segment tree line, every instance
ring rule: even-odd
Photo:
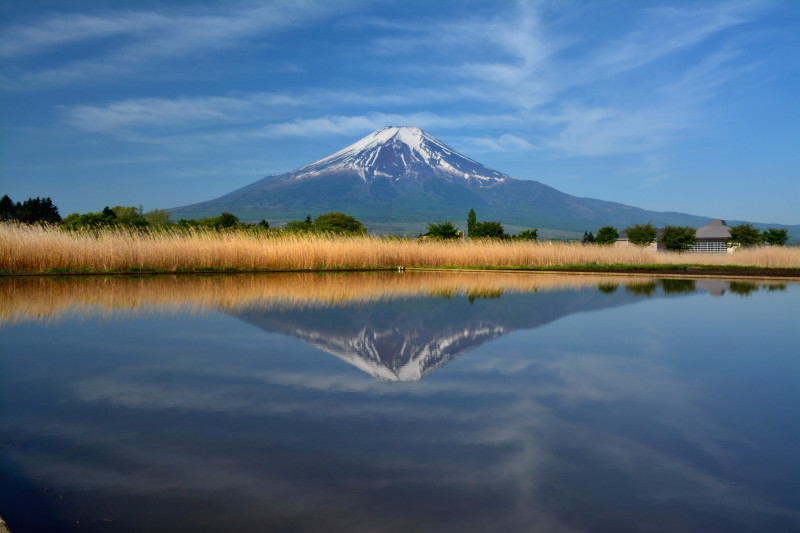
[[[467,237],[481,239],[516,240],[523,240],[534,241],[538,240],[538,228],[524,230],[517,234],[513,235],[507,234],[504,227],[500,221],[478,221],[474,209],[470,209],[467,218]],[[427,224],[427,236],[431,238],[445,240],[461,238],[464,234],[450,221],[431,223]]]
[[[144,212],[142,207],[124,206],[106,207],[100,212],[73,213],[62,219],[56,206],[49,197],[28,199],[23,202],[13,202],[7,194],[0,198],[0,221],[14,220],[25,223],[41,223],[58,224],[67,230],[96,229],[106,227],[147,228],[175,227],[187,228],[271,230],[269,223],[264,219],[257,223],[242,222],[236,215],[224,212],[217,216],[198,219],[183,219],[173,222],[168,211],[157,209]],[[330,212],[312,219],[310,215],[302,220],[291,221],[276,231],[297,232],[307,232],[366,235],[367,229],[362,222],[351,216],[338,212]],[[747,222],[730,227],[730,236],[726,241],[729,246],[751,247],[766,244],[782,247],[789,240],[788,229],[771,228],[761,231]],[[479,239],[516,240],[538,241],[538,228],[526,229],[515,235],[507,234],[501,221],[478,221],[474,208],[470,210],[467,217],[467,237]],[[697,242],[696,231],[693,227],[668,225],[663,228],[660,240],[667,250],[680,252],[689,251]],[[649,222],[645,224],[633,224],[624,229],[631,245],[647,246],[659,239],[658,230]],[[427,237],[444,240],[462,238],[464,233],[451,221],[427,224]],[[614,226],[603,226],[595,233],[585,231],[582,240],[584,244],[610,245],[617,241],[620,234]]]
[[[232,213],[224,212],[217,216],[197,219],[180,219],[176,222],[172,220],[169,212],[161,209],[154,209],[145,212],[142,207],[126,206],[105,207],[99,212],[73,213],[62,219],[57,208],[50,198],[30,198],[24,202],[13,202],[7,194],[0,199],[0,221],[13,220],[30,224],[40,223],[57,224],[64,229],[70,230],[97,229],[112,227],[131,228],[204,228],[220,230],[225,229],[271,230],[269,223],[264,219],[257,223],[244,222]],[[274,229],[275,231],[328,233],[365,235],[367,230],[363,223],[351,216],[336,211],[317,216],[313,221],[309,215],[303,220],[291,221],[283,228]]]
[[[776,246],[783,246],[789,240],[788,229],[768,228],[762,232],[749,223],[744,223],[730,227],[730,232],[726,242],[729,247],[739,246],[744,248],[766,244]],[[696,229],[688,226],[680,226],[666,225],[663,230],[660,240],[667,250],[681,252],[690,250],[697,243]],[[645,224],[634,224],[629,226],[624,230],[631,244],[642,246],[647,246],[654,242],[658,239],[658,230],[649,222]],[[617,241],[619,234],[618,230],[612,226],[604,226],[598,230],[596,235],[585,231],[581,242],[587,244],[610,245]]]
[[[0,200],[0,220],[4,221],[11,220],[27,223],[34,223],[41,222],[57,224],[62,221],[58,208],[53,203],[49,197],[43,198],[29,198],[23,202],[19,202],[14,203],[8,195],[4,195]]]

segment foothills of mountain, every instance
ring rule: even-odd
[[[217,198],[201,203],[168,209],[175,218],[196,218],[213,216],[223,212],[233,213],[243,220],[255,221],[265,219],[280,223],[331,211],[347,213],[362,221],[372,234],[421,234],[431,221],[461,221],[472,207],[486,220],[500,220],[515,232],[527,228],[538,228],[542,237],[580,237],[582,232],[608,225],[622,227],[635,222],[651,221],[656,226],[672,225],[698,227],[708,224],[712,218],[674,212],[656,212],[608,201],[570,196],[538,181],[517,179],[487,167],[459,153],[416,127],[384,127],[343,150],[311,164],[281,175],[269,176]],[[753,223],[757,227],[787,228],[794,236],[800,234],[800,225],[763,224]]]
[[[312,220],[309,214],[302,220],[290,221],[282,227],[272,228],[264,218],[258,223],[243,222],[234,214],[225,212],[213,217],[172,221],[170,212],[159,209],[144,212],[142,207],[126,206],[105,207],[101,212],[73,213],[62,220],[58,209],[49,198],[30,198],[23,203],[15,203],[5,194],[0,200],[0,222],[12,220],[31,224],[36,223],[56,224],[67,230],[78,231],[113,227],[120,228],[201,228],[213,230],[239,230],[275,233],[288,232],[305,232],[354,235],[367,235],[367,228],[357,218],[338,212],[325,213]],[[659,231],[649,222],[645,224],[633,224],[624,229],[631,244],[646,246],[658,239],[668,250],[682,252],[690,249],[697,242],[695,229],[688,226],[667,226]],[[729,245],[745,247],[763,245],[784,246],[789,239],[788,229],[768,228],[762,232],[749,223],[743,223],[730,228]],[[518,234],[508,234],[500,221],[478,221],[474,209],[470,209],[467,218],[467,236],[478,239],[521,240],[538,241],[538,228],[521,230]],[[465,234],[451,221],[427,224],[427,232],[418,236],[437,240],[461,239]],[[621,234],[612,226],[605,226],[599,229],[596,236],[591,232],[584,232],[581,241],[585,244],[611,245]]]

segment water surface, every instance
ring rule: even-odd
[[[13,531],[510,531],[800,531],[800,331],[800,285],[788,283],[534,274],[418,273],[401,274],[287,275],[122,279],[29,279],[0,281],[0,513]]]

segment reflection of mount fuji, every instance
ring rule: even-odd
[[[402,299],[343,307],[308,310],[235,312],[234,316],[267,331],[288,335],[335,355],[377,378],[387,381],[416,381],[463,353],[473,349],[490,340],[519,329],[532,329],[571,314],[622,305],[635,301],[637,296],[623,291],[607,294],[591,290],[533,293],[458,295],[438,297]]]

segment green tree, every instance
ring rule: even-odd
[[[44,222],[53,223],[60,223],[62,219],[57,208],[48,196],[41,201],[40,205],[39,220]]]
[[[150,226],[155,227],[161,227],[171,225],[172,223],[170,219],[171,215],[168,211],[160,209],[153,209],[143,214],[144,218]]]
[[[583,238],[582,239],[582,243],[587,244],[592,244],[595,242],[595,238],[592,232],[584,232]]]
[[[285,229],[291,232],[296,232],[311,231],[313,227],[313,223],[308,220],[301,220],[297,221],[291,221],[286,224]]]
[[[76,225],[77,219],[81,216],[77,213],[72,213],[66,217],[62,221],[62,228],[67,229],[77,229]]]
[[[594,243],[601,245],[609,245],[614,243],[617,239],[619,235],[618,231],[615,227],[611,226],[604,226],[599,229],[595,237]]]
[[[762,233],[764,241],[771,245],[776,246],[783,246],[787,242],[789,237],[788,233],[788,229],[769,228]]]
[[[111,226],[116,224],[116,219],[111,210],[107,208],[100,212],[90,212],[82,214],[72,213],[63,220],[62,227],[69,230],[94,229]]]
[[[200,226],[200,222],[198,220],[194,219],[184,219],[182,218],[177,221],[177,226],[183,228],[199,227]]]
[[[527,229],[520,232],[516,237],[516,238],[520,240],[524,240],[537,241],[538,239],[538,227],[533,229]]]
[[[640,246],[647,246],[656,240],[657,236],[657,231],[650,221],[646,224],[635,224],[626,228],[625,233],[627,234],[629,242],[632,244]]]
[[[112,209],[107,206],[105,206],[101,214],[107,218],[109,220],[114,220],[118,217],[116,217],[116,213]]]
[[[696,230],[688,226],[673,226],[669,225],[664,228],[661,240],[667,250],[681,252],[687,251],[693,247],[697,241],[696,236]]]
[[[432,238],[439,239],[455,239],[459,237],[460,233],[457,227],[450,221],[445,221],[438,223],[429,223],[427,226],[428,235]]]
[[[240,225],[240,221],[238,217],[228,212],[222,212],[219,216],[200,219],[198,223],[202,226],[211,227],[215,229],[234,228]]]
[[[313,229],[317,231],[345,234],[352,234],[367,235],[367,229],[360,221],[353,217],[339,212],[331,212],[318,216],[313,223]]]
[[[0,200],[0,220],[4,220],[2,221],[13,219],[15,214],[15,205],[8,195],[4,195]]]
[[[265,220],[267,219],[262,219],[257,225],[265,229],[269,229],[269,223]]]
[[[115,206],[112,210],[116,218],[117,224],[128,227],[144,227],[149,224],[143,214],[143,209],[141,205],[139,207],[131,206]]]
[[[730,235],[726,242],[729,247],[740,246],[744,248],[760,245],[762,241],[762,236],[759,230],[749,223],[745,223],[730,227]]]
[[[43,222],[48,223],[60,223],[62,220],[57,208],[49,197],[43,198],[35,197],[37,198],[29,198],[22,203],[18,202],[13,205],[13,209],[9,210],[14,214],[9,218],[13,218],[22,222],[31,224]],[[3,203],[7,205],[12,202],[8,197],[8,201]]]
[[[473,237],[474,226],[477,222],[477,218],[474,209],[470,209],[467,219],[467,233],[468,237]]]
[[[509,237],[505,232],[503,225],[498,221],[486,221],[482,222],[476,222],[473,228],[473,237],[478,238],[489,238],[504,239]]]

